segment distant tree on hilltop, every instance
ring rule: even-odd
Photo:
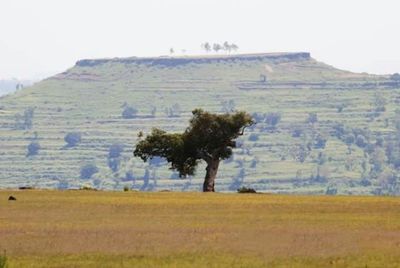
[[[206,42],[201,45],[202,49],[204,49],[207,53],[211,51],[211,44],[210,46],[209,42]]]
[[[213,50],[217,53],[223,48],[220,44],[216,43],[214,43],[213,46]]]
[[[204,181],[203,188],[203,192],[211,192],[215,191],[214,185],[220,161],[228,158],[233,154],[232,149],[236,147],[235,139],[242,135],[245,128],[253,124],[252,116],[245,112],[236,112],[232,114],[214,114],[197,109],[192,112],[193,116],[187,129],[182,133],[176,133],[170,134],[160,129],[154,128],[150,134],[143,140],[141,132],[139,135],[140,140],[134,151],[134,156],[139,157],[144,161],[150,160],[155,157],[164,157],[171,165],[171,169],[177,170],[182,178],[183,177],[194,174],[198,164],[203,160],[207,163],[206,174]]]
[[[206,43],[201,44],[201,48],[207,52],[207,53],[211,51],[212,50],[216,52],[217,53],[221,50],[228,51],[226,52],[231,53],[231,51],[237,51],[238,49],[238,47],[235,43],[229,44],[228,40],[227,42],[226,40],[223,44],[215,43],[211,46],[209,42],[204,42]]]
[[[240,48],[235,44],[233,42],[230,46],[231,50],[233,50],[235,52]]]

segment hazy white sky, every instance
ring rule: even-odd
[[[73,66],[76,61],[83,58],[141,56],[155,56],[168,54],[169,47],[174,47],[177,52],[186,49],[186,54],[201,54],[200,45],[203,41],[222,42],[226,40],[238,44],[241,52],[310,51],[314,58],[343,69],[376,73],[387,73],[400,72],[400,0],[213,0],[34,0],[0,0],[0,79],[9,77],[28,78],[48,76]]]

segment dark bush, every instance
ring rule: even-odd
[[[77,145],[77,144],[81,142],[81,134],[78,132],[70,132],[65,135],[64,139],[67,144],[67,147],[73,147]]]
[[[83,186],[79,188],[79,190],[90,191],[97,191],[97,189],[89,186]]]
[[[41,148],[40,144],[37,142],[31,142],[27,147],[27,156],[32,156],[37,155],[39,151]]]
[[[358,147],[363,148],[368,144],[368,142],[364,136],[362,135],[358,135],[355,141],[355,143]]]
[[[122,113],[122,118],[127,119],[131,119],[135,118],[138,112],[138,111],[135,107],[129,106],[125,106]]]
[[[327,139],[321,135],[318,135],[316,138],[314,147],[317,149],[324,149],[326,145]]]
[[[341,139],[346,133],[346,129],[344,125],[339,123],[333,126],[334,131],[334,135],[338,138]]]
[[[238,193],[256,193],[256,190],[252,188],[244,187],[244,186],[238,189],[237,190]]]
[[[90,179],[93,175],[99,171],[99,170],[95,164],[87,164],[82,167],[81,166],[80,177],[83,179]]]

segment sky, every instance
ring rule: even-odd
[[[229,0],[34,0],[0,0],[0,78],[40,79],[63,71],[73,66],[77,60],[85,58],[104,58],[138,56],[152,56],[167,55],[171,46],[178,54],[203,54],[200,45],[204,42],[233,42],[239,46],[239,53],[308,51],[316,59],[345,70],[383,74],[400,72],[400,20],[398,14],[400,7],[399,0]]]

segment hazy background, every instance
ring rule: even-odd
[[[187,54],[204,53],[199,49],[202,42],[222,42],[226,40],[238,44],[241,52],[310,51],[313,57],[341,68],[359,72],[384,73],[400,72],[400,20],[398,16],[400,5],[398,0],[374,0],[362,1],[336,0],[332,1],[310,0],[277,0],[273,1],[261,0],[151,0],[135,1],[111,0],[107,1],[91,0],[0,0],[0,80],[13,77],[31,79],[43,78],[71,67],[78,59],[87,58],[167,55],[171,46],[180,54],[183,48]]]

